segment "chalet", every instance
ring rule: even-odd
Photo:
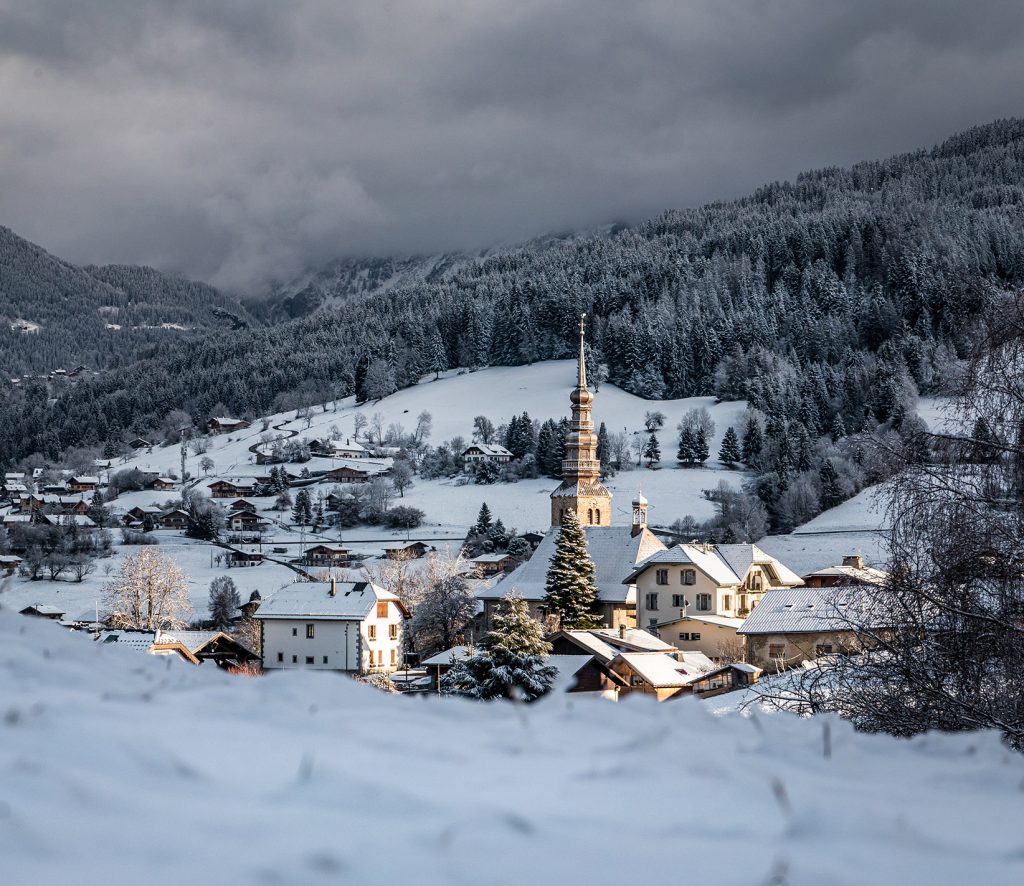
[[[73,526],[80,531],[92,531],[98,528],[95,522],[88,515],[60,513],[62,514],[42,514],[42,521],[48,525],[68,528]]]
[[[324,482],[347,483],[360,483],[367,482],[371,477],[370,471],[356,468],[346,465],[342,465],[325,472],[321,477]]]
[[[464,468],[468,473],[475,463],[487,461],[497,464],[507,464],[512,458],[511,452],[503,446],[497,444],[475,443],[465,448],[462,453],[464,461]]]
[[[430,548],[426,543],[419,541],[412,541],[408,542],[386,545],[384,549],[384,558],[394,560],[409,560],[423,558]]]
[[[242,419],[220,416],[222,417],[213,417],[208,420],[207,425],[208,432],[212,434],[229,433],[249,428],[251,423]]]
[[[263,554],[255,552],[249,552],[238,550],[230,550],[227,555],[227,567],[234,568],[252,567],[262,565],[265,559]]]
[[[256,505],[243,498],[239,498],[226,506],[230,512],[243,511],[248,511],[255,513],[257,509]]]
[[[400,666],[404,621],[409,615],[397,596],[369,582],[339,582],[333,579],[329,582],[297,582],[276,592],[263,602],[254,617],[261,623],[264,669],[300,668],[343,671],[352,673],[391,672]]]
[[[22,562],[22,558],[13,554],[0,554],[0,574],[9,576],[14,574]]]
[[[344,442],[338,441],[331,441],[330,446],[330,455],[335,458],[366,458],[370,455],[367,449],[357,442],[346,438]]]
[[[149,649],[152,654],[163,654],[167,652],[180,652],[179,647],[185,649],[196,663],[213,662],[220,668],[233,669],[259,660],[259,656],[235,638],[221,631],[158,630]]]
[[[516,559],[503,552],[486,554],[471,558],[469,562],[472,564],[477,572],[484,576],[493,575],[507,571],[514,567],[517,563]]]
[[[169,492],[174,490],[178,482],[172,478],[164,476],[157,476],[152,482],[152,488],[153,488],[159,491]]]
[[[69,478],[67,486],[69,492],[76,493],[92,492],[96,491],[99,485],[99,478],[91,475],[77,475]]]
[[[866,565],[863,556],[857,555],[843,556],[841,565],[827,567],[802,576],[805,587],[832,587],[842,585],[880,585],[887,579],[887,573]]]
[[[67,496],[43,494],[33,494],[21,500],[21,510],[38,511],[53,514],[73,514],[84,515],[88,513],[89,503],[83,498],[78,498]]]
[[[616,656],[608,666],[611,671],[627,683],[627,687],[620,691],[620,695],[636,692],[652,696],[660,702],[691,691],[692,684],[703,675],[714,668],[713,662],[700,652],[677,652],[678,658],[666,652],[623,652]]]
[[[750,664],[777,672],[828,655],[855,653],[871,643],[870,633],[885,631],[889,626],[889,617],[880,611],[872,599],[870,588],[864,585],[840,585],[824,588],[793,588],[772,590],[766,593],[757,608],[745,619],[738,632],[747,639],[747,660]]]
[[[172,510],[161,513],[157,519],[158,526],[163,529],[185,529],[188,524],[189,517],[188,513],[180,509],[172,509]]]
[[[747,688],[756,683],[763,670],[745,662],[733,662],[726,665],[705,673],[691,684],[691,691],[694,696],[702,698],[711,697],[736,690]]]
[[[5,514],[2,521],[3,525],[6,530],[11,530],[19,526],[24,526],[31,525],[34,519],[31,513],[20,513],[16,514]]]
[[[234,498],[254,495],[256,487],[256,480],[252,478],[233,478],[217,480],[209,485],[212,498]]]
[[[682,544],[656,553],[639,563],[626,579],[637,584],[637,623],[684,651],[699,651],[714,659],[742,659],[743,640],[737,634],[741,620],[754,608],[769,589],[797,587],[803,580],[783,564],[752,544]]]
[[[26,607],[19,611],[21,615],[60,621],[64,616],[64,610],[52,605],[42,604],[35,604]]]
[[[135,506],[128,510],[122,519],[126,526],[135,526],[143,524],[148,517],[155,525],[162,512],[160,508],[149,506]]]
[[[318,544],[307,549],[303,557],[303,564],[307,566],[323,567],[346,566],[351,562],[351,552],[344,547],[322,544]]]
[[[137,437],[128,442],[128,446],[132,449],[136,450],[153,448],[153,443],[145,438]]]
[[[264,519],[257,515],[254,511],[244,510],[230,512],[225,519],[225,523],[228,529],[235,532],[261,532],[267,529],[270,524]]]

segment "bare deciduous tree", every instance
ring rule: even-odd
[[[154,547],[142,548],[137,554],[126,556],[117,574],[104,588],[105,607],[111,612],[110,623],[115,628],[153,631],[162,628],[182,628],[191,611],[187,576],[174,560],[161,554]]]

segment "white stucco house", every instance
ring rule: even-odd
[[[362,674],[393,671],[402,664],[403,627],[408,613],[397,596],[369,582],[341,582],[333,579],[329,582],[296,582],[276,592],[263,602],[254,617],[261,623],[264,669],[307,669],[340,671]]]

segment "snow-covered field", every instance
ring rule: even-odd
[[[858,734],[831,718],[831,756],[824,755],[824,719],[802,720],[785,715],[715,716],[699,701],[657,704],[638,697],[618,705],[563,694],[530,707],[388,696],[334,674],[293,672],[251,680],[122,649],[101,647],[51,624],[0,613],[0,880],[13,886],[179,884],[201,878],[223,884],[489,884],[632,884],[636,883],[791,884],[1016,884],[1024,881],[1024,841],[1019,828],[1024,758],[1004,749],[995,734],[931,735],[910,741]]]

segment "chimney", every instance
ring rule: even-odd
[[[626,627],[625,623],[620,623],[619,628],[619,635],[620,639],[625,639],[626,631]]]
[[[332,576],[330,580],[330,586],[329,595],[332,597],[336,596],[336,579]]]
[[[850,567],[861,570],[864,570],[864,558],[860,555],[852,555],[843,557],[842,565],[846,567]]]

